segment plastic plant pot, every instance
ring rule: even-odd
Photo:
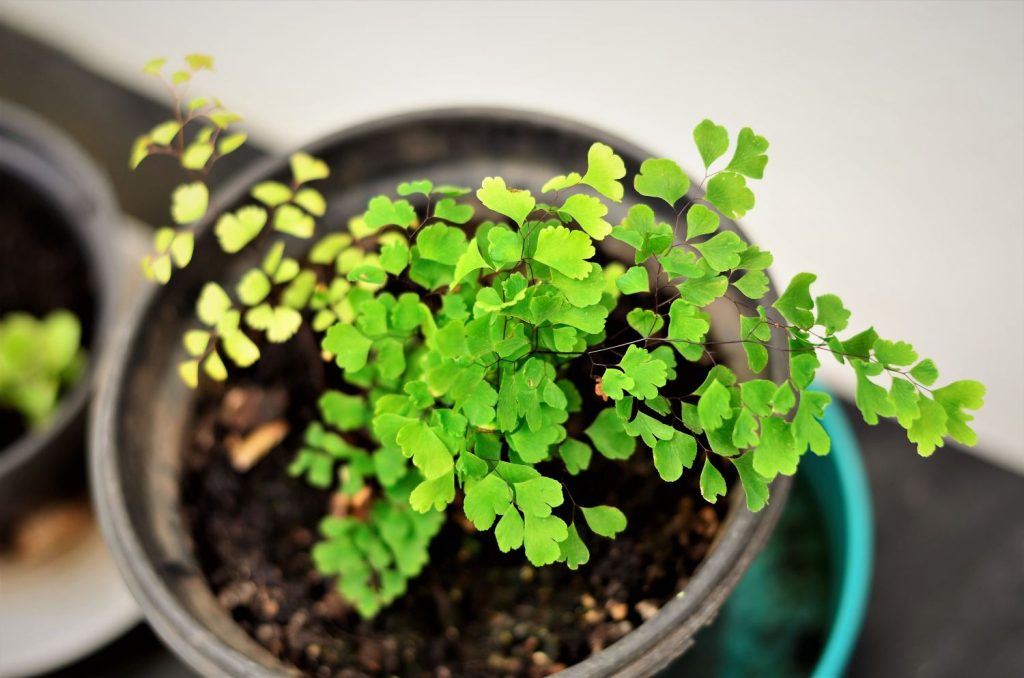
[[[26,112],[0,100],[0,179],[4,187],[3,203],[10,209],[28,209],[33,216],[44,212],[47,219],[32,223],[34,228],[53,230],[40,236],[58,242],[60,248],[73,248],[82,277],[68,283],[87,289],[84,317],[80,317],[83,329],[83,343],[88,351],[88,371],[62,398],[51,420],[39,429],[26,432],[0,451],[0,523],[7,524],[56,494],[84,485],[85,416],[104,342],[109,333],[116,305],[119,261],[113,233],[120,218],[112,193],[96,167],[62,134]],[[20,305],[17,279],[5,285],[12,298],[0,300],[0,312],[23,310],[39,316],[55,308],[45,308],[53,291],[44,289],[34,296],[33,309]],[[16,275],[16,269],[1,261],[5,275]]]
[[[105,537],[126,580],[155,630],[191,667],[203,675],[278,676],[295,672],[251,638],[215,599],[192,552],[190,535],[181,518],[180,496],[181,461],[196,395],[181,383],[175,369],[183,354],[180,336],[193,320],[193,303],[202,285],[212,278],[231,285],[245,269],[259,261],[268,241],[256,244],[239,257],[221,253],[211,229],[216,216],[241,204],[254,182],[288,177],[287,158],[269,160],[240,177],[214,199],[205,221],[199,225],[193,262],[165,286],[148,290],[122,327],[94,414],[91,441],[92,484]],[[538,188],[573,159],[584,158],[593,140],[607,142],[624,158],[628,172],[636,172],[647,153],[620,138],[564,120],[536,114],[494,109],[454,109],[411,114],[362,125],[319,141],[303,150],[326,161],[332,173],[319,187],[328,199],[327,222],[336,223],[361,210],[368,199],[411,177],[428,176],[439,182],[470,185],[490,174],[501,174],[513,185]],[[730,490],[728,514],[716,542],[681,594],[668,601],[657,614],[617,642],[562,672],[566,676],[651,676],[692,644],[694,634],[712,620],[766,539],[784,505],[790,479],[774,482],[771,506],[756,514],[747,511],[738,484]],[[773,350],[768,375],[777,380],[784,378],[788,362]],[[732,303],[721,307],[723,332],[737,322]],[[607,218],[620,220],[629,204],[629,195]],[[723,219],[723,228],[739,229]]]

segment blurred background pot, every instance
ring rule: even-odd
[[[0,523],[5,529],[34,508],[60,494],[83,488],[85,475],[84,452],[85,413],[105,339],[109,332],[116,304],[119,258],[115,235],[120,218],[112,193],[97,169],[64,135],[14,105],[0,101],[0,315],[19,310],[40,317],[61,307],[72,311],[80,320],[88,364],[87,372],[62,397],[50,421],[35,431],[22,426],[18,417],[5,414],[0,427]],[[27,242],[33,244],[30,252],[20,250]]]
[[[216,197],[198,231],[193,262],[166,286],[149,288],[126,322],[114,346],[114,356],[95,410],[91,438],[92,481],[104,535],[126,580],[155,630],[192,668],[205,675],[268,676],[294,672],[243,631],[214,597],[193,554],[191,535],[183,523],[180,502],[181,459],[189,438],[195,394],[182,384],[175,370],[183,355],[180,336],[193,322],[193,305],[202,284],[212,279],[231,285],[245,269],[259,261],[263,241],[240,256],[227,256],[219,250],[211,227],[217,215],[242,204],[254,182],[289,177],[287,159],[273,159],[240,177]],[[609,143],[624,159],[630,175],[649,154],[627,142],[567,121],[533,114],[489,109],[455,109],[402,116],[352,128],[304,149],[327,162],[332,176],[318,186],[329,202],[325,223],[336,224],[364,209],[368,198],[412,177],[429,176],[436,182],[473,185],[486,175],[501,175],[514,185],[534,188],[582,160],[595,139]],[[713,548],[690,580],[683,595],[674,597],[655,616],[606,649],[567,669],[563,674],[592,676],[649,675],[691,646],[694,634],[713,618],[766,539],[783,508],[790,480],[782,477],[773,486],[773,503],[757,515],[746,510],[738,486],[730,491],[728,516]],[[783,379],[786,363],[774,351],[769,376]],[[734,310],[720,316],[725,333],[737,323]],[[609,220],[622,218],[631,190],[624,205],[614,205]]]
[[[86,496],[85,433],[87,407],[117,308],[125,295],[120,274],[125,246],[122,219],[105,178],[71,141],[34,115],[0,100],[0,316],[18,310],[39,318],[56,309],[69,309],[80,321],[87,368],[61,396],[49,421],[30,431],[16,412],[5,410],[0,417],[0,676],[27,676],[51,670],[78,658],[120,634],[139,619],[138,609],[122,584],[101,539]]]

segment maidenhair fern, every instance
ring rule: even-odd
[[[66,310],[56,310],[39,319],[25,312],[12,312],[0,317],[0,409],[10,409],[19,413],[30,428],[40,428],[49,422],[58,405],[61,394],[80,380],[86,368],[86,354],[81,345],[81,324],[75,315]]]
[[[486,176],[476,190],[413,179],[369,200],[367,209],[342,225],[320,223],[327,205],[315,182],[328,176],[327,164],[302,153],[292,157],[290,183],[267,181],[251,188],[251,203],[218,217],[213,230],[226,253],[241,252],[260,236],[274,239],[260,265],[243,274],[231,292],[211,281],[197,300],[200,327],[186,334],[181,376],[194,388],[203,374],[216,381],[229,378],[224,358],[243,368],[259,360],[261,343],[287,341],[305,323],[320,335],[324,358],[335,364],[346,387],[320,398],[320,421],[310,424],[289,473],[344,494],[361,507],[344,517],[325,518],[312,556],[321,573],[338,577],[339,591],[368,617],[396,598],[427,561],[431,540],[451,512],[461,510],[478,531],[492,531],[502,552],[521,549],[535,566],[564,562],[573,570],[589,560],[588,542],[624,531],[628,518],[614,506],[577,506],[557,477],[586,473],[595,453],[616,461],[644,454],[665,482],[675,482],[687,471],[698,473],[702,494],[711,503],[728,491],[724,471],[733,465],[752,512],[767,505],[771,480],[795,473],[803,453],[828,454],[830,439],[820,422],[831,397],[809,388],[822,358],[849,365],[857,377],[857,404],[868,424],[893,416],[926,457],[948,437],[972,446],[969,411],[981,407],[984,387],[971,380],[934,388],[939,371],[905,342],[882,339],[873,328],[848,332],[850,313],[836,294],[812,294],[813,274],[799,273],[773,304],[765,304],[772,255],[721,226],[720,218],[742,218],[756,203],[749,182],[763,178],[769,142],[746,127],[739,132],[729,160],[730,134],[706,119],[692,133],[704,165],[703,198],[675,161],[648,159],[631,179],[612,148],[596,142],[575,170],[547,181],[538,194]],[[138,141],[132,165],[151,153],[170,155],[200,174],[243,139],[225,130],[237,118],[204,98],[185,103],[178,90],[191,71],[171,74],[177,116]],[[724,343],[741,344],[752,379],[719,362],[693,392],[676,393],[677,375]],[[146,268],[163,283],[191,254],[190,230],[162,230]],[[174,190],[171,214],[178,225],[192,225],[206,214],[207,190],[199,179]],[[713,340],[708,306],[721,300],[734,305],[740,316],[738,339]],[[630,260],[623,264],[597,257],[599,243],[608,238],[629,247]],[[773,350],[789,362],[788,376],[780,384],[762,377]],[[309,240],[308,256],[300,260],[284,255],[285,239]],[[598,411],[584,411],[580,389],[592,389],[604,404]],[[619,224],[607,222],[608,201],[630,205]],[[581,361],[593,382],[571,381],[570,368]],[[618,311],[627,326],[609,335],[608,318]],[[193,70],[211,67],[207,58],[189,57]],[[184,130],[195,121],[204,125],[189,142]]]

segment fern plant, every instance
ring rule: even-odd
[[[723,469],[733,466],[752,512],[767,505],[771,480],[795,473],[803,453],[828,454],[830,439],[820,421],[831,397],[810,387],[822,359],[845,363],[857,376],[856,403],[868,424],[893,416],[925,457],[949,438],[973,446],[970,411],[981,407],[985,387],[971,380],[935,387],[939,370],[908,343],[884,339],[872,328],[849,332],[850,314],[836,294],[812,294],[813,273],[795,275],[774,304],[764,304],[772,255],[721,227],[721,217],[740,218],[755,206],[750,182],[763,178],[769,142],[749,128],[739,130],[731,155],[728,130],[706,119],[692,132],[704,169],[702,198],[690,198],[690,179],[672,159],[647,159],[633,178],[612,148],[596,142],[574,170],[549,180],[537,194],[489,176],[473,189],[417,179],[398,184],[394,194],[376,196],[344,225],[320,223],[327,205],[315,182],[329,175],[325,162],[300,153],[291,157],[291,182],[266,181],[252,187],[250,204],[218,217],[213,231],[226,253],[240,252],[261,235],[280,238],[231,290],[210,281],[196,303],[200,326],[186,334],[181,376],[189,384],[229,378],[225,360],[243,368],[260,359],[261,345],[286,341],[306,322],[320,336],[324,358],[336,365],[346,388],[325,391],[319,401],[320,420],[310,424],[288,473],[360,500],[367,509],[344,517],[326,517],[312,555],[320,573],[337,577],[339,591],[363,616],[372,616],[402,593],[428,561],[430,541],[453,511],[462,511],[479,532],[492,531],[501,551],[520,550],[536,566],[561,562],[573,570],[589,560],[588,541],[617,536],[629,518],[614,506],[577,506],[557,476],[585,474],[595,453],[616,461],[644,454],[666,483],[697,472],[703,498],[712,503],[728,491]],[[194,55],[165,81],[174,95],[176,116],[138,140],[132,166],[151,154],[171,155],[196,176],[172,192],[171,214],[178,227],[159,230],[145,269],[160,283],[189,262],[193,226],[207,215],[205,176],[218,157],[239,147],[245,135],[228,130],[238,118],[204,96],[186,101],[181,90],[197,71],[212,67],[210,58]],[[693,392],[677,392],[677,374],[709,356],[723,343],[741,344],[750,375],[716,363]],[[734,304],[741,318],[739,339],[715,341],[707,306],[720,300]],[[787,354],[790,374],[780,384],[762,377],[771,350]],[[599,257],[597,245],[608,238],[630,248],[626,264]],[[608,222],[608,203],[625,199],[625,181],[635,189],[624,220]],[[285,255],[284,238],[309,240],[308,254],[302,261]],[[595,411],[584,408],[580,389],[593,389],[603,405]],[[592,382],[567,378],[581,362]],[[608,333],[611,315],[625,318],[623,329]],[[164,78],[162,60],[146,68]],[[664,222],[651,204],[673,217]]]
[[[39,319],[25,312],[12,312],[0,317],[0,409],[10,409],[20,414],[29,428],[36,429],[43,427],[50,421],[59,403],[60,396],[80,380],[86,369],[86,354],[81,345],[81,326],[77,317],[68,310],[56,310]]]

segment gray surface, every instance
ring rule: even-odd
[[[877,560],[866,624],[850,670],[851,676],[889,676],[1006,678],[1024,676],[1024,479],[954,449],[941,450],[928,460],[919,459],[898,428],[889,423],[870,428],[860,421],[855,429],[864,453],[875,505],[877,540]]]

